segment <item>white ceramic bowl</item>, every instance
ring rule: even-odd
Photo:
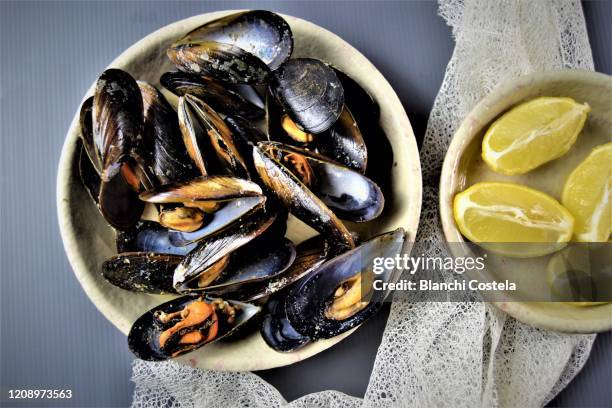
[[[380,123],[392,145],[395,163],[392,172],[393,205],[383,218],[368,225],[370,235],[403,226],[412,241],[415,237],[421,208],[421,177],[418,150],[409,120],[396,94],[381,74],[362,54],[336,35],[307,21],[283,15],[291,27],[295,42],[293,57],[305,56],[317,58],[330,62],[356,80],[375,98],[381,109]],[[65,139],[59,166],[57,185],[57,203],[61,235],[67,255],[75,274],[86,293],[102,314],[126,335],[138,315],[166,300],[167,296],[136,294],[116,288],[104,281],[100,274],[100,266],[104,260],[115,253],[114,232],[105,222],[83,188],[75,170],[75,144],[79,132],[78,109]],[[315,342],[293,353],[280,353],[270,349],[257,332],[243,339],[229,344],[212,344],[177,359],[177,361],[207,369],[241,371],[266,369],[294,363],[316,354],[338,342],[350,332],[332,339]],[[225,11],[196,16],[170,24],[147,36],[122,53],[110,66],[124,69],[140,80],[146,80],[158,86],[160,74],[173,68],[165,54],[167,47],[185,33],[206,22],[230,13]],[[300,231],[294,229],[291,236],[300,235]],[[86,96],[91,95],[92,86]]]
[[[445,158],[440,181],[440,213],[445,236],[448,242],[465,242],[454,220],[452,206],[454,196],[476,182],[485,181],[504,181],[522,184],[541,190],[559,199],[565,180],[569,174],[590,152],[593,147],[608,142],[612,139],[612,77],[596,72],[564,70],[527,75],[511,81],[498,87],[479,102],[467,116],[453,137]],[[483,162],[480,155],[483,135],[494,120],[511,107],[540,96],[565,96],[573,98],[580,103],[587,102],[592,108],[584,128],[571,150],[562,157],[521,176],[506,176],[493,172]],[[612,329],[612,303],[589,307],[578,307],[558,302],[497,302],[498,307],[517,319],[534,326],[558,331],[586,333],[605,331]],[[546,271],[542,270],[541,279],[545,277]],[[508,263],[515,262],[508,258]],[[460,244],[452,247],[458,249]]]

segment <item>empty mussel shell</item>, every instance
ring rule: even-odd
[[[370,221],[380,215],[384,206],[384,198],[380,189],[375,183],[360,173],[347,167],[338,164],[323,156],[304,149],[275,142],[261,142],[258,146],[267,156],[272,158],[287,169],[318,197],[338,216],[343,219],[358,222]]]
[[[344,93],[343,88],[334,70],[326,64],[318,60],[309,58],[296,58],[288,61],[273,73],[269,87],[271,91],[290,118],[297,124],[302,131],[315,134],[321,133],[327,130],[336,122],[342,111],[344,103]]]
[[[128,336],[128,345],[133,354],[138,358],[149,361],[157,361],[169,359],[194,350],[212,342],[228,337],[260,312],[262,310],[257,306],[235,301],[226,301],[219,299],[209,299],[184,296],[170,301],[156,307],[140,316],[133,325]]]
[[[293,49],[293,38],[291,30],[286,21],[277,14],[264,10],[254,10],[232,14],[212,21],[192,30],[181,41],[205,40],[233,45],[254,55],[266,64],[271,70],[275,70],[290,57]]]
[[[378,280],[385,282],[396,282],[400,273],[394,269],[385,269],[379,274],[374,274],[375,259],[396,258],[403,250],[406,237],[402,228],[380,235],[365,242],[356,248],[333,258],[307,276],[292,288],[286,300],[286,312],[291,325],[300,333],[313,339],[333,337],[357,326],[378,311],[389,292],[385,290],[373,290],[373,281]]]
[[[237,115],[251,120],[260,118],[264,115],[264,111],[261,106],[261,100],[256,104],[247,99],[257,94],[254,90],[245,95],[246,90],[241,88],[231,88],[230,85],[222,83],[218,81],[210,75],[200,75],[177,71],[164,73],[160,79],[161,84],[177,96],[183,96],[186,94],[190,94],[202,100],[208,104],[217,112],[227,115]]]
[[[148,252],[184,256],[196,247],[196,244],[186,244],[182,246],[177,246],[173,244],[169,238],[169,231],[156,222],[148,221],[139,221],[134,227],[128,230],[118,232],[116,240],[117,253],[130,252]]]
[[[229,264],[229,255],[236,249],[241,247],[260,235],[273,224],[276,215],[266,211],[261,210],[256,213],[233,223],[230,227],[199,242],[196,248],[188,254],[175,270],[173,283],[176,290],[182,293],[200,291],[218,278]]]
[[[105,261],[102,266],[102,273],[104,278],[112,284],[126,290],[156,294],[165,294],[176,293],[172,285],[172,278],[174,270],[183,258],[180,256],[154,253],[150,252],[128,252],[116,255]]]
[[[141,148],[143,129],[142,109],[143,105],[140,90],[134,78],[125,71],[118,69],[108,69],[101,74],[96,83],[92,109],[93,129],[93,140],[101,160],[103,172],[102,179],[107,182],[119,172],[122,165],[130,155],[137,157]]]
[[[146,151],[141,154],[145,155],[148,171],[155,176],[159,185],[188,180],[198,175],[195,165],[187,153],[179,128],[177,115],[164,96],[152,85],[146,82],[138,81],[143,101],[144,136]]]

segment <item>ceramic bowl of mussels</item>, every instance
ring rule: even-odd
[[[421,203],[421,179],[418,152],[411,126],[399,99],[383,76],[363,55],[339,37],[307,21],[262,10],[209,13],[182,20],[154,32],[125,51],[100,74],[82,100],[67,135],[60,160],[57,195],[60,226],[64,247],[76,276],[91,301],[127,338],[127,346],[137,358],[155,361],[171,359],[202,368],[221,370],[258,370],[290,364],[305,359],[339,342],[380,309],[390,293],[370,290],[373,259],[409,251],[417,229]],[[398,280],[398,271],[388,270],[375,278],[384,281]]]

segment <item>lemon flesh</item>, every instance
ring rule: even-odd
[[[482,145],[482,158],[493,171],[508,175],[523,174],[540,166],[545,163],[558,158],[567,153],[576,140],[585,123],[590,108],[588,104],[580,104],[570,98],[558,97],[541,97],[519,105],[506,113],[494,122],[487,131],[484,137]]]
[[[574,234],[574,240],[582,242],[604,242],[608,240],[612,231],[612,141],[594,149],[588,157],[575,168],[566,181],[562,195],[562,203],[575,218],[576,223]]]
[[[555,199],[544,193],[518,184],[493,182],[481,182],[456,195],[454,199],[453,210],[455,220],[461,233],[471,241],[491,250],[505,255],[517,257],[528,257],[539,256],[560,250],[571,239],[574,222],[572,215]],[[503,243],[499,245],[484,245],[489,243]]]

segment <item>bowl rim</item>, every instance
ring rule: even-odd
[[[453,135],[443,162],[439,184],[439,211],[443,232],[447,242],[462,243],[466,242],[455,223],[452,208],[452,199],[457,183],[457,177],[462,156],[479,133],[472,130],[484,128],[490,121],[483,123],[479,118],[490,110],[498,101],[502,101],[512,94],[518,88],[530,87],[535,83],[543,83],[565,81],[570,80],[589,83],[600,86],[607,86],[612,90],[612,76],[594,71],[562,69],[530,73],[507,81],[497,86],[477,103],[467,115]],[[539,312],[543,305],[556,304],[555,307],[567,308],[571,306],[556,302],[490,302],[500,309],[520,321],[539,328],[571,333],[589,333],[605,331],[612,329],[612,309],[612,303],[604,305],[593,306],[608,311],[606,319],[605,312],[600,319],[579,319],[552,317]],[[505,110],[511,107],[506,105]]]
[[[114,310],[111,302],[104,298],[104,291],[97,285],[87,264],[84,253],[80,253],[77,242],[78,238],[74,232],[74,226],[71,220],[70,203],[69,199],[72,186],[70,175],[78,137],[80,104],[93,92],[95,80],[85,94],[77,108],[65,137],[60,156],[56,184],[56,196],[57,214],[63,246],[74,274],[89,299],[103,316],[123,333],[127,335],[132,322],[127,320],[119,311]],[[407,114],[399,98],[389,83],[368,58],[338,35],[320,26],[306,20],[277,12],[292,25],[297,24],[311,30],[315,30],[322,40],[340,44],[366,66],[368,70],[379,77],[377,85],[385,87],[385,95],[389,98],[388,105],[397,124],[396,128],[402,131],[402,142],[412,164],[407,168],[413,181],[407,199],[410,203],[410,212],[407,217],[406,225],[402,225],[410,235],[409,240],[414,241],[419,223],[422,200],[422,192],[421,169],[418,149],[415,136]],[[105,68],[122,67],[142,56],[145,51],[170,37],[172,33],[183,30],[182,25],[200,24],[227,15],[245,10],[230,9],[196,15],[167,24],[145,36],[126,49]],[[254,366],[247,363],[241,366],[216,364],[202,367],[211,369],[227,371],[250,371],[278,367],[291,364],[313,356],[339,342],[351,334],[355,329],[330,339],[317,341],[302,349],[285,355],[294,354],[282,361],[263,366]],[[183,362],[179,359],[174,361]]]

